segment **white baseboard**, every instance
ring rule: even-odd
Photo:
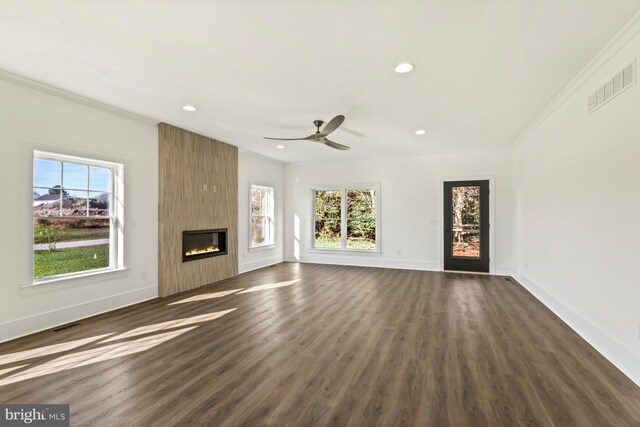
[[[593,347],[635,383],[640,386],[640,356],[637,355],[624,345],[613,338],[604,331],[581,316],[525,276],[517,272],[513,277],[533,295],[541,302],[552,311]]]
[[[154,285],[82,303],[32,315],[2,323],[0,325],[0,343],[76,321],[155,298],[158,296],[158,286]]]
[[[496,275],[503,276],[513,276],[513,269],[509,267],[505,267],[497,266],[496,267],[495,271],[490,274]]]
[[[239,264],[239,274],[245,273],[250,271],[280,263],[284,261],[284,256],[280,255],[275,256],[258,260]]]
[[[439,263],[431,263],[422,261],[377,257],[351,256],[345,255],[319,254],[321,255],[309,254],[303,255],[297,258],[291,254],[284,257],[287,262],[295,262],[342,265],[361,266],[379,268],[392,268],[413,270],[434,271],[443,271]],[[491,274],[505,276],[512,276],[513,270],[509,267],[502,267],[498,266]]]
[[[390,268],[416,270],[437,271],[442,271],[438,263],[429,263],[421,261],[396,259],[379,257],[338,255],[327,254],[313,255],[303,255],[298,258],[292,255],[285,255],[285,261],[295,262],[324,264],[343,265],[369,267],[382,268]]]

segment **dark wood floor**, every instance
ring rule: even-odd
[[[176,425],[237,426],[241,425],[306,426],[342,425],[423,426],[615,426],[640,425],[640,389],[516,283],[492,276],[288,263],[235,277],[197,291],[139,305],[83,321],[81,325],[57,332],[48,331],[0,345],[0,403],[70,403],[72,425]]]

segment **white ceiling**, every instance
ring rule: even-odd
[[[286,161],[416,155],[464,150],[506,149],[520,132],[639,9],[639,0],[322,0],[238,0],[234,1],[156,0],[118,1],[23,0],[3,2],[0,14],[0,68],[136,113],[189,129],[264,155]],[[338,114],[347,116],[343,127],[332,135],[333,140],[354,147],[344,153],[312,142],[288,142],[286,150],[275,150],[276,142],[262,140],[263,136],[299,137],[313,133],[313,119],[329,119]],[[414,72],[404,75],[394,74],[393,67],[404,60],[415,64]],[[198,106],[197,113],[186,113],[180,108],[188,102]],[[424,137],[413,134],[419,127],[429,131]]]

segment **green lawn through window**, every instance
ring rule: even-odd
[[[84,240],[107,239],[110,237],[110,231],[109,227],[97,227],[95,228],[53,228],[53,234],[55,237],[55,241],[59,242]],[[47,231],[48,227],[35,225],[34,228],[34,244],[38,244],[47,243],[47,236],[43,234],[43,231]]]
[[[105,268],[109,266],[109,245],[99,245],[74,248],[57,249],[52,251],[44,250],[40,250],[34,251],[34,278],[39,278],[96,269]]]

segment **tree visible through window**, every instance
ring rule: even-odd
[[[480,187],[476,186],[463,186],[459,187],[453,187],[452,203],[453,217],[453,231],[453,256],[462,257],[480,257]]]
[[[376,195],[375,190],[368,189],[362,190],[347,190],[347,248],[352,249],[360,249],[373,250],[376,246]]]
[[[252,185],[251,190],[251,199],[250,238],[250,248],[256,248],[275,244],[274,192],[272,187]]]
[[[58,158],[54,155],[35,152],[34,161],[33,203],[34,259],[33,278],[37,279],[110,267],[113,259],[110,248],[113,217],[112,213],[113,195],[113,168],[103,164],[71,160],[65,157]]]
[[[315,248],[341,248],[341,243],[342,191],[315,191]]]
[[[378,220],[377,199],[377,188],[366,187],[368,188],[344,188],[333,190],[314,190],[314,248],[323,249],[349,249],[373,251],[377,249],[377,224]]]

